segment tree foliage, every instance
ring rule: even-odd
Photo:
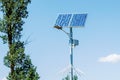
[[[70,76],[68,74],[66,77],[61,80],[70,80]]]
[[[0,19],[0,38],[2,38],[3,42],[3,43],[8,45],[9,51],[8,50],[7,54],[4,59],[4,64],[8,67],[9,67],[11,71],[10,72],[7,78],[9,80],[38,80],[39,78],[39,76],[37,72],[36,71],[36,66],[35,68],[31,61],[31,60],[28,55],[27,56],[24,52],[25,48],[24,45],[25,45],[24,41],[21,41],[21,36],[22,36],[21,32],[23,29],[23,27],[22,27],[25,22],[23,20],[28,17],[28,13],[27,8],[28,4],[31,3],[31,0],[0,0],[0,8],[3,13],[3,17],[4,18]]]
[[[70,76],[68,74],[66,77],[61,80],[70,80]],[[74,75],[73,78],[73,80],[78,80],[78,76],[76,75]]]

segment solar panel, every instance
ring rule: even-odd
[[[87,19],[87,14],[72,14],[74,15],[70,14],[60,14],[57,19],[55,25],[55,26],[59,27],[60,30],[62,27],[80,27],[85,25],[86,17]]]
[[[85,25],[86,17],[87,19],[87,14],[74,14],[71,21],[70,26],[70,27],[74,27],[83,26]]]
[[[69,26],[69,22],[71,18],[72,14],[60,14],[57,19],[55,25],[56,26],[64,27]]]

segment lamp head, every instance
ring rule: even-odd
[[[61,30],[62,30],[62,27],[61,27],[57,25],[55,25],[54,28]]]

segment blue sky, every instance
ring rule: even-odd
[[[26,22],[24,26],[23,36],[23,40],[29,39],[28,40],[30,43],[26,45],[26,51],[25,49],[26,54],[29,54],[31,58],[34,65],[37,66],[37,71],[41,77],[41,79],[39,80],[61,80],[64,75],[64,74],[58,72],[60,71],[69,65],[69,50],[68,37],[61,31],[54,29],[53,27],[58,14],[63,13],[88,13],[86,24],[84,28],[77,28],[73,29],[74,34],[74,38],[79,40],[79,46],[77,46],[74,50],[74,66],[79,68],[79,69],[85,73],[85,77],[89,80],[120,80],[120,68],[119,70],[120,64],[120,36],[119,38],[120,30],[120,9],[119,11],[120,5],[120,1],[118,0],[65,0],[32,0],[32,3],[28,6],[29,16],[25,21]],[[6,76],[8,75],[9,69],[3,65],[3,58],[7,51],[7,47],[6,45],[2,45],[2,41],[0,39],[0,80]],[[68,31],[68,27],[64,29]]]

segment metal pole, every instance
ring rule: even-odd
[[[70,27],[70,57],[71,69],[71,80],[73,80],[73,36],[72,27]]]

